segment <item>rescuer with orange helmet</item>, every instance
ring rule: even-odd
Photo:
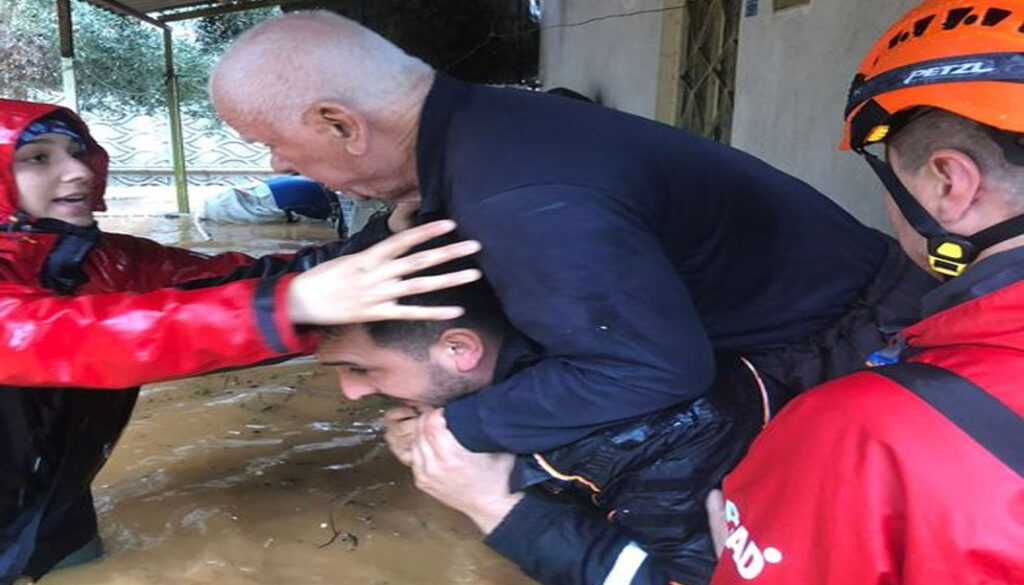
[[[1018,381],[1024,378],[1024,75],[1024,0],[927,0],[909,12],[880,39],[859,68],[850,93],[844,147],[863,155],[891,193],[890,213],[903,248],[922,265],[950,280],[923,297],[923,320],[903,331],[905,346],[898,363],[846,376],[798,396],[762,433],[743,460],[724,482],[724,501],[708,500],[713,525],[721,521],[723,550],[713,584],[932,585],[937,583],[1024,584],[1024,394]]]
[[[1024,150],[1018,137],[1024,132],[1024,34],[1021,23],[1021,3],[1012,1],[977,3],[957,1],[940,1],[922,3],[882,37],[869,52],[853,80],[846,109],[846,130],[842,147],[863,154],[891,194],[894,202],[912,228],[928,240],[928,265],[931,270],[947,276],[957,276],[985,250],[1011,237],[1024,233],[1024,217],[1009,218],[969,236],[950,232],[910,194],[891,166],[867,150],[872,144],[891,144],[909,123],[937,109],[975,122],[1001,150],[1007,164],[1024,167]],[[954,145],[947,136],[945,146]]]

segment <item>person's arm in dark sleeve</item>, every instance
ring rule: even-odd
[[[610,203],[602,194],[577,186],[551,185],[519,189],[496,195],[453,214],[460,223],[461,234],[482,241],[481,266],[499,296],[512,325],[542,347],[546,357],[537,364],[496,385],[447,404],[448,424],[459,441],[470,450],[524,453],[546,450],[576,440],[601,425],[654,411],[701,395],[713,379],[713,358],[710,345],[687,290],[656,237],[641,218]]]
[[[214,256],[206,256],[178,248],[155,246],[151,253],[165,255],[167,260],[159,264],[168,268],[168,272],[160,276],[160,282],[153,286],[172,286],[188,290],[211,287],[251,278],[269,278],[304,271],[333,258],[361,251],[389,237],[392,233],[387,224],[388,214],[376,214],[361,231],[347,239],[304,247],[293,254],[273,254],[255,258],[238,253],[227,253]]]
[[[557,501],[541,494],[535,482],[549,480],[553,475],[532,464],[533,458],[502,453],[472,453],[459,444],[447,426],[443,410],[434,410],[415,419],[416,431],[407,448],[396,448],[403,440],[389,440],[392,451],[410,465],[418,488],[444,504],[467,515],[487,537],[487,544],[518,565],[528,574],[546,585],[617,585],[670,584],[670,574],[687,576],[691,574],[646,553],[644,546],[670,561],[680,558],[676,547],[665,546],[664,527],[680,517],[663,509],[670,503],[646,492],[642,497],[624,500],[611,494],[611,505],[624,504],[614,523],[604,517],[604,513],[594,506],[578,504],[589,500]],[[617,520],[621,515],[658,517],[658,521],[642,524],[652,530],[631,532]],[[708,543],[707,563],[700,566],[703,579],[692,581],[692,585],[705,585],[714,563],[714,553]],[[701,505],[700,525],[706,526]]]
[[[670,570],[594,510],[571,503],[552,500],[541,495],[527,494],[486,538],[486,543],[503,556],[516,563],[524,572],[544,585],[668,585],[673,579]]]

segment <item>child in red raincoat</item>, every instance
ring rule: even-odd
[[[302,250],[293,256],[272,256],[256,259],[235,252],[210,257],[137,237],[100,232],[92,214],[105,209],[103,198],[108,158],[81,120],[66,108],[0,99],[0,584],[24,575],[37,578],[57,565],[95,557],[100,551],[90,485],[130,417],[140,384],[310,352],[317,342],[313,334],[298,332],[295,325],[355,322],[389,318],[453,318],[460,310],[399,306],[394,300],[411,292],[460,284],[479,277],[472,270],[431,279],[401,279],[410,272],[471,253],[479,247],[471,241],[396,259],[408,249],[454,227],[445,221],[406,231],[365,252],[331,260],[346,252],[342,242]]]

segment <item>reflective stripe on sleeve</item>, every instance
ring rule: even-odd
[[[647,557],[648,553],[639,547],[636,543],[630,542],[620,552],[611,570],[604,581],[602,585],[628,585],[631,581]]]

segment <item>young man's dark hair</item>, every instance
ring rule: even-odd
[[[341,336],[349,327],[364,327],[373,341],[381,347],[392,347],[420,360],[426,359],[426,349],[444,330],[457,327],[472,329],[494,337],[500,337],[507,324],[500,302],[489,283],[482,279],[468,284],[444,290],[406,296],[399,300],[400,304],[431,307],[450,306],[462,307],[466,312],[456,319],[439,321],[417,320],[389,320],[321,328],[327,337]],[[476,268],[476,263],[469,259],[461,259],[411,274],[409,278],[440,275],[453,271]],[[409,254],[456,242],[455,237],[441,237],[414,248]],[[377,222],[386,221],[386,216],[377,216],[372,221]],[[362,247],[368,247],[374,241],[368,237]]]
[[[465,308],[465,314],[455,319],[444,321],[405,321],[395,320],[370,322],[359,325],[348,325],[324,328],[326,336],[338,336],[350,327],[363,327],[378,346],[398,349],[414,358],[422,360],[427,358],[426,349],[444,330],[452,328],[467,328],[495,337],[499,337],[507,323],[498,301],[491,288],[486,282],[479,281],[447,290],[410,296],[402,299],[401,303],[422,306],[459,306]],[[427,275],[421,272],[419,276]]]

